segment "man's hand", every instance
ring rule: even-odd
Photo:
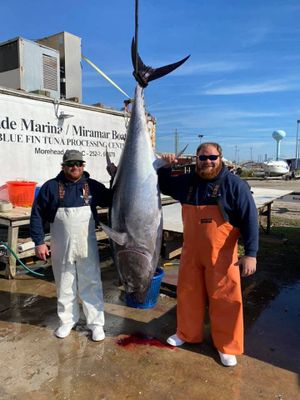
[[[46,261],[46,257],[50,255],[49,250],[46,244],[42,244],[35,247],[35,253],[37,257],[45,261]]]
[[[167,168],[168,168],[173,165],[178,163],[178,159],[177,159],[175,154],[167,153],[165,154],[161,154],[160,157],[162,159],[168,163],[164,166]]]
[[[256,257],[246,256],[242,256],[235,265],[241,265],[242,267],[242,271],[241,275],[244,277],[250,276],[256,272],[256,266],[257,262]]]

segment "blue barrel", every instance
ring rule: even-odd
[[[134,296],[134,295],[126,293],[125,295],[125,299],[126,305],[130,307],[144,309],[151,308],[155,307],[157,303],[160,290],[161,282],[165,274],[163,269],[158,267],[153,277],[145,299],[143,303],[141,303],[137,302]]]

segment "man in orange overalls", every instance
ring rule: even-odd
[[[177,289],[177,332],[167,339],[168,343],[174,346],[181,346],[184,342],[195,343],[202,342],[204,331],[204,320],[206,305],[208,303],[212,340],[219,353],[222,364],[226,366],[233,366],[237,364],[236,355],[243,354],[244,346],[243,312],[239,265],[242,267],[242,276],[248,276],[256,272],[256,255],[258,248],[258,219],[256,206],[247,183],[231,173],[222,163],[222,149],[218,143],[203,143],[197,148],[196,172],[179,176],[171,176],[171,164],[177,161],[174,155],[161,155],[168,165],[158,170],[160,188],[162,192],[180,201],[182,205],[182,213],[184,232],[184,238]],[[238,239],[241,234],[244,243],[245,255],[238,260]]]

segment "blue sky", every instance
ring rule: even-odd
[[[157,120],[157,152],[174,152],[176,129],[179,137],[179,148],[188,143],[187,153],[193,153],[199,143],[199,134],[203,136],[202,141],[216,141],[223,145],[225,158],[241,161],[252,158],[256,161],[274,157],[276,153],[276,143],[272,138],[273,131],[280,129],[287,133],[281,144],[281,157],[295,157],[297,122],[300,118],[300,1],[296,0],[139,0],[139,52],[146,65],[159,66],[174,62],[191,53],[190,58],[181,68],[169,75],[149,84],[145,91],[146,107]],[[63,31],[69,32],[82,38],[82,53],[99,67],[127,93],[133,97],[135,83],[132,73],[130,46],[134,31],[134,0],[84,0],[39,1],[35,0],[3,0],[0,4],[1,21],[0,42],[19,36],[34,40]],[[82,60],[83,82],[83,103],[90,104],[98,102],[120,109],[125,97],[91,68],[86,62]]]

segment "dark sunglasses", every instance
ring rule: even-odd
[[[74,167],[74,166],[78,167],[82,167],[84,163],[81,161],[68,161],[64,163],[64,166],[70,167]]]
[[[200,161],[207,161],[208,159],[212,161],[214,161],[218,159],[219,157],[219,155],[199,155],[198,157]]]

